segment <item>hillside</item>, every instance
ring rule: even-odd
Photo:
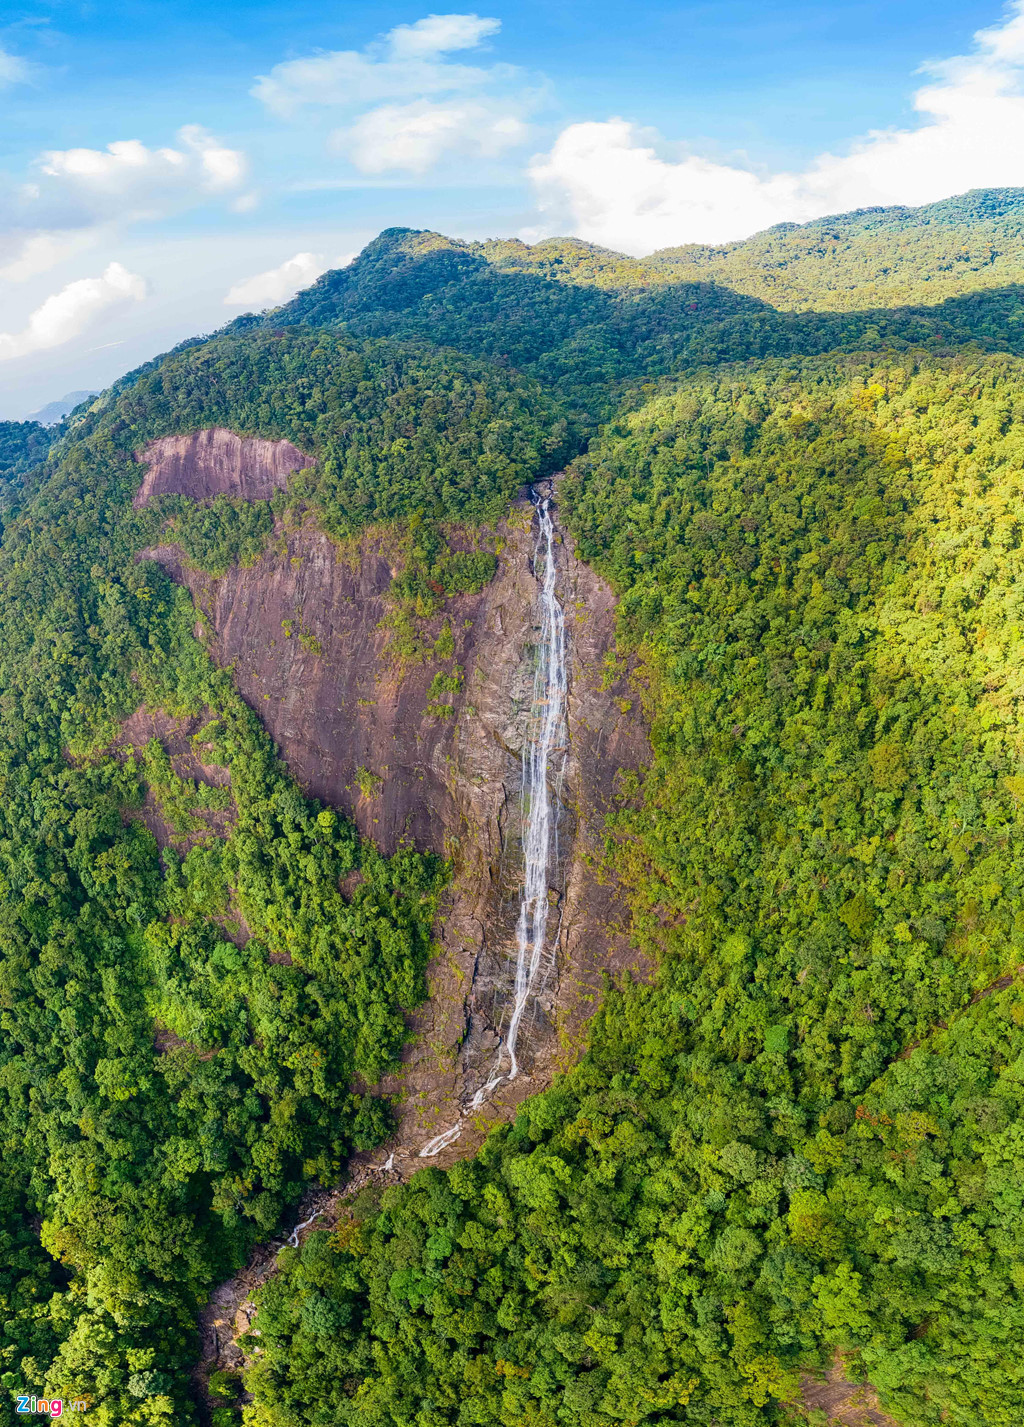
[[[11,481],[42,462],[51,443],[51,432],[34,421],[0,423],[0,481]]]
[[[92,1398],[98,1423],[185,1421],[197,1304],[275,1225],[313,1177],[333,1182],[348,1150],[377,1144],[391,1121],[385,1102],[351,1085],[373,1086],[394,1063],[406,1033],[402,1012],[422,999],[434,904],[444,873],[438,858],[405,847],[386,860],[343,818],[304,797],[279,760],[260,722],[202,646],[191,597],[146,556],[160,535],[174,534],[195,569],[217,571],[258,558],[278,521],[298,523],[311,500],[330,531],[352,530],[389,514],[451,519],[494,512],[550,460],[552,420],[537,391],[463,363],[320,335],[194,345],[130,384],[60,442],[49,465],[26,476],[7,513],[0,557],[0,777],[0,870],[5,898],[0,953],[3,1006],[2,1112],[8,1245],[0,1291],[11,1327],[0,1351],[4,1370]],[[253,502],[225,495],[208,505],[172,494],[133,508],[143,469],[131,453],[170,431],[223,424],[272,439],[292,437],[317,458],[306,492]],[[480,583],[480,561],[451,554],[436,536],[427,570],[453,592]]]
[[[1019,285],[1024,277],[1024,194],[1018,189],[980,190],[915,209],[899,208],[868,209],[799,225],[781,225],[744,241],[715,248],[695,245],[659,251],[644,261],[643,265],[677,281],[713,281],[741,293],[762,298],[778,309],[798,311],[849,311],[872,307],[935,305],[963,293]]]
[[[743,244],[628,259],[573,240],[476,243],[393,229],[288,304],[153,359],[52,434],[30,423],[4,425],[0,555],[0,1244],[0,1374],[10,1391],[89,1398],[89,1423],[382,1427],[821,1426],[814,1379],[864,1387],[877,1423],[1014,1427],[1024,1411],[1021,1203],[1023,729],[1019,669],[1024,382],[1018,191],[995,191],[917,210],[877,210],[756,236]]]
[[[1021,292],[1024,258],[1020,235],[1024,196],[1015,190],[918,210],[887,210],[835,220],[833,237],[819,224],[764,234],[727,249],[669,250],[645,260],[627,258],[575,240],[550,239],[531,248],[519,242],[462,243],[431,233],[394,228],[379,236],[347,268],[326,273],[294,301],[260,319],[239,318],[242,331],[258,320],[273,328],[287,324],[336,325],[363,336],[412,339],[450,346],[529,373],[563,398],[576,421],[586,427],[613,414],[621,402],[634,402],[640,385],[699,366],[755,358],[924,347],[942,353],[974,341],[991,350],[1024,351]]]
[[[477,1162],[384,1197],[340,1255],[316,1237],[266,1292],[254,1376],[260,1424],[306,1419],[309,1390],[342,1421],[403,1421],[421,1395],[486,1422],[568,1408],[574,1421],[615,1421],[623,1406],[646,1421],[764,1423],[781,1420],[803,1369],[840,1347],[867,1375],[899,1422],[1011,1422],[1021,1400],[1016,1364],[990,1345],[1015,1331],[1016,1159],[1019,963],[1020,716],[1013,673],[1014,617],[1004,598],[1015,579],[1022,371],[1014,359],[884,363],[852,358],[700,376],[626,420],[573,468],[566,495],[581,547],[619,588],[622,652],[636,651],[655,753],[639,810],[620,815],[618,868],[634,889],[635,932],[661,963],[659,983],[607,998],[585,1062],[488,1143]],[[329,1350],[306,1314],[318,1302],[337,1324]],[[364,1315],[359,1330],[340,1325],[356,1303]],[[431,1349],[439,1334],[454,1348],[441,1359]]]

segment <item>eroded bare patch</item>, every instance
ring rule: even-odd
[[[815,1410],[826,1413],[828,1422],[836,1427],[899,1427],[895,1420],[882,1411],[877,1394],[870,1385],[851,1382],[847,1374],[850,1370],[848,1356],[838,1352],[827,1371],[820,1379],[805,1374],[801,1381],[800,1404],[807,1412]]]
[[[204,762],[194,748],[194,740],[208,718],[177,719],[162,710],[150,710],[141,705],[124,723],[107,751],[122,758],[131,753],[140,753],[154,738],[167,753],[173,773],[184,782],[220,789],[230,788],[230,772],[219,764]],[[143,808],[131,810],[128,815],[142,822],[153,834],[161,850],[169,845],[181,852],[212,836],[226,836],[235,822],[236,811],[231,801],[222,809],[212,809],[199,806],[188,808],[193,825],[186,829],[176,827],[167,807],[152,787],[148,787]],[[225,920],[224,929],[232,940],[248,940],[248,930],[233,911],[235,925],[229,926],[230,918]]]
[[[198,500],[208,500],[220,495],[250,500],[269,500],[276,490],[286,488],[290,473],[315,464],[314,458],[301,452],[289,441],[239,436],[227,429],[217,427],[186,434],[159,438],[135,453],[135,458],[148,467],[133,502],[134,508],[143,508],[159,495],[178,494]]]

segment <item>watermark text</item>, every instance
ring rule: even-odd
[[[87,1397],[64,1398],[39,1398],[34,1395],[25,1394],[17,1396],[16,1405],[16,1413],[27,1415],[43,1415],[52,1418],[62,1417],[65,1412],[84,1412],[88,1410],[89,1402]]]

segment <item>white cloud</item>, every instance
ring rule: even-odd
[[[9,360],[61,345],[79,335],[107,310],[131,301],[138,301],[146,297],[146,284],[142,278],[130,272],[117,262],[111,262],[100,277],[83,279],[68,284],[61,291],[50,296],[31,314],[25,328],[17,333],[0,333],[0,360]]]
[[[198,125],[188,125],[179,130],[179,137],[190,151],[197,166],[202,187],[213,193],[220,193],[240,185],[246,177],[248,167],[246,156],[239,150],[230,149]]]
[[[313,282],[330,267],[344,267],[355,257],[354,253],[344,254],[331,263],[321,254],[300,252],[273,269],[256,274],[233,285],[223,300],[225,305],[243,307],[253,310],[280,305]]]
[[[919,128],[869,133],[844,155],[822,154],[803,171],[765,175],[692,155],[681,158],[662,157],[650,139],[622,119],[569,125],[561,134],[548,154],[537,157],[530,166],[547,232],[562,226],[591,241],[635,253],[687,242],[721,243],[782,221],[803,222],[822,215],[873,205],[929,203],[976,187],[1024,185],[1024,0],[1016,0],[1004,23],[976,33],[974,53],[925,66],[932,79],[914,94],[914,107],[923,118]]]
[[[780,206],[764,181],[752,173],[694,157],[676,163],[660,158],[653,147],[644,145],[635,127],[620,119],[604,122],[576,123],[563,130],[549,153],[532,161],[528,172],[537,189],[540,210],[551,218],[532,237],[556,227],[613,248],[641,254],[661,246],[691,241],[718,242],[742,236],[779,220]]]
[[[209,201],[223,200],[238,212],[255,206],[257,194],[236,194],[247,176],[247,157],[236,148],[231,148],[194,123],[178,130],[178,148],[149,148],[135,138],[125,138],[101,148],[55,148],[39,155],[30,183],[0,183],[0,282],[23,283],[86,248],[116,239],[121,226],[146,218],[160,218]]]
[[[348,129],[335,134],[335,145],[342,149],[361,172],[373,175],[398,169],[421,174],[433,167],[446,153],[493,157],[510,147],[524,142],[527,131],[525,124],[515,115],[484,104],[468,102],[446,104],[419,100],[405,105],[385,105],[364,114]]]
[[[251,92],[279,116],[291,117],[305,104],[355,107],[364,104],[470,90],[516,73],[509,66],[499,65],[483,68],[453,63],[443,57],[450,52],[473,48],[500,29],[500,21],[473,15],[432,15],[411,25],[398,26],[386,34],[382,41],[359,50],[325,52],[277,64],[267,76],[260,76]]]
[[[0,88],[4,88],[10,85],[28,81],[32,76],[34,66],[22,58],[0,48]]]
[[[111,142],[105,150],[81,148],[43,153],[40,170],[49,179],[97,207],[123,207],[125,203],[158,204],[162,207],[185,193],[220,194],[239,186],[245,178],[247,167],[245,155],[224,145],[199,126],[190,124],[179,131],[182,148],[149,149],[136,139]],[[44,189],[33,186],[27,196],[43,196]]]
[[[137,184],[140,177],[177,180],[185,169],[186,159],[182,152],[167,148],[150,150],[137,139],[111,142],[105,151],[83,148],[48,152],[43,155],[42,170],[47,176],[71,181],[101,192],[120,193]]]
[[[485,86],[500,85],[519,74],[514,68],[500,64],[482,68],[451,62],[449,54],[474,49],[501,30],[500,20],[473,14],[431,15],[410,24],[397,26],[363,51],[336,51],[285,62],[260,79],[252,92],[279,115],[292,116],[305,104],[349,108],[356,117],[330,137],[332,148],[345,154],[359,171],[374,175],[399,170],[422,175],[447,155],[493,157],[525,140],[528,131],[520,115],[534,100],[522,94],[499,100],[472,97]]]
[[[242,211],[255,204],[255,195],[236,196],[247,175],[247,156],[216,139],[199,126],[189,125],[179,130],[177,147],[150,148],[135,139],[114,141],[104,149],[77,148],[44,152],[37,160],[32,180],[16,186],[8,183],[0,187],[0,207],[5,225],[0,231],[0,281],[22,282],[50,268],[86,247],[114,238],[121,224],[166,216],[205,202],[222,200]]]
[[[500,30],[502,22],[493,18],[485,18],[472,14],[437,15],[433,14],[410,25],[400,25],[388,33],[387,40],[394,58],[413,58],[432,57],[443,53],[474,48],[480,45],[482,41]]]

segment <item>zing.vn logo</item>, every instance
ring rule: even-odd
[[[39,1399],[34,1396],[26,1394],[17,1397],[16,1412],[20,1414],[41,1414],[55,1418],[62,1417],[65,1406],[69,1412],[85,1412],[89,1405],[87,1398],[68,1399],[66,1403],[62,1398],[46,1399]]]

